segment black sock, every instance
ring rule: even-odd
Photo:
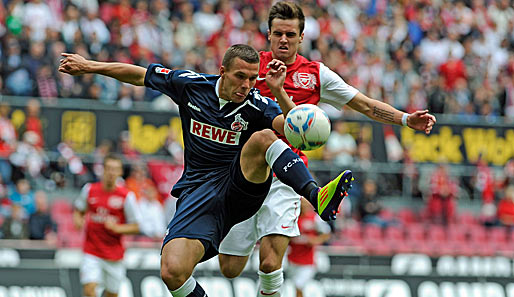
[[[310,183],[316,183],[304,163],[302,159],[295,153],[291,149],[287,148],[280,155],[272,164],[272,168],[278,179],[288,186],[292,187],[295,192],[309,199],[310,197],[310,192],[305,191],[306,186]]]
[[[317,199],[319,190],[319,186],[314,182],[309,182],[302,190],[302,194],[300,194],[304,197],[317,209]]]
[[[207,295],[204,290],[198,282],[196,282],[196,285],[193,291],[185,297],[207,297]]]

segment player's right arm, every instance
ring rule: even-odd
[[[147,69],[143,67],[124,63],[112,62],[100,62],[86,59],[78,54],[62,53],[63,59],[60,60],[59,71],[65,73],[72,75],[80,75],[90,73],[100,74],[111,77],[123,82],[138,86],[144,86],[144,80]]]

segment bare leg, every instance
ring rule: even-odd
[[[96,290],[97,284],[95,283],[88,283],[83,285],[83,292],[84,296],[89,297],[96,297]]]
[[[163,249],[161,259],[161,277],[169,290],[175,290],[182,286],[185,282],[192,274],[193,270],[203,256],[205,251],[201,242],[197,239],[175,238],[166,244]]]
[[[250,256],[240,256],[224,254],[219,254],[218,258],[220,266],[220,269],[223,275],[228,278],[234,278],[240,275],[244,268]]]

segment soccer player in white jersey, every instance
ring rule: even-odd
[[[274,4],[270,10],[268,20],[268,38],[271,44],[271,51],[260,53],[261,63],[256,85],[263,95],[273,97],[263,80],[265,76],[267,63],[273,59],[281,60],[287,65],[287,71],[284,88],[296,105],[305,103],[316,104],[322,101],[340,109],[346,104],[353,109],[379,122],[406,126],[429,134],[436,121],[435,117],[424,110],[409,114],[402,112],[383,102],[369,98],[347,83],[329,68],[318,62],[312,62],[297,53],[303,38],[303,32],[305,20],[301,7],[294,3],[281,1]],[[283,281],[282,260],[291,237],[299,235],[297,220],[299,212],[300,196],[289,187],[274,178],[269,194],[260,210],[251,218],[233,227],[220,246],[219,260],[222,273],[229,278],[237,277],[242,271],[257,241],[260,240],[259,286],[257,296],[280,296],[280,291]],[[297,154],[306,159],[300,150],[293,149]]]

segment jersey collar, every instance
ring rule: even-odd
[[[215,88],[216,94],[219,100],[219,109],[221,110],[226,104],[230,102],[230,101],[220,98],[219,93],[219,89],[220,79],[222,78],[218,78]]]

